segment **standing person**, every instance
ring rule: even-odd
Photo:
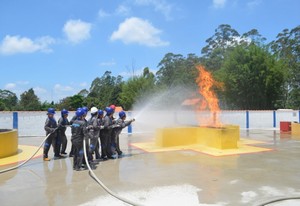
[[[114,114],[115,112],[116,106],[113,104],[112,104],[109,106],[113,111],[112,119],[115,120]]]
[[[48,153],[53,141],[56,139],[57,135],[57,124],[55,118],[54,119],[55,109],[53,108],[49,108],[47,114],[48,117],[47,117],[44,128],[46,132],[47,139],[45,141],[43,151],[43,160],[46,161],[50,161],[50,158],[48,158]],[[54,146],[54,150],[55,156],[60,154],[55,153],[57,152],[55,145],[52,146]]]
[[[71,124],[70,123],[67,117],[68,117],[68,110],[64,109],[62,110],[61,111],[61,116],[59,120],[58,121],[58,135],[61,140],[61,148],[60,153],[64,155],[68,154],[64,151],[66,151],[67,143],[67,138],[65,133],[66,131],[67,126]]]
[[[128,126],[133,122],[136,120],[134,118],[128,121],[125,121],[126,117],[126,113],[124,111],[120,111],[122,112],[119,112],[119,118],[120,119],[116,120],[115,125],[116,125],[113,129],[113,137],[116,147],[115,149],[119,157],[122,156],[123,152],[120,149],[119,140],[119,136],[123,128],[124,128]]]
[[[113,158],[111,149],[111,145],[112,141],[111,142],[112,136],[112,129],[113,121],[112,117],[113,113],[113,109],[109,107],[106,107],[105,109],[106,113],[105,117],[103,119],[103,129],[101,132],[103,133],[100,135],[101,141],[101,157],[103,160],[107,160],[109,158]]]
[[[100,131],[104,128],[103,123],[104,125],[103,118],[104,113],[103,111],[99,109],[98,112],[98,123],[100,126],[100,130],[98,138],[96,146],[96,151],[99,151],[94,153],[96,154],[95,155],[96,159],[100,159],[102,157],[98,154],[101,154],[99,153],[100,147],[99,149],[101,142],[101,138],[102,132]],[[99,143],[99,139],[100,141],[100,145]]]
[[[99,121],[98,120],[98,110],[96,107],[92,107],[90,111],[91,113],[91,117],[88,121],[88,125],[87,127],[90,140],[89,149],[89,160],[92,161],[93,159],[93,154],[94,152],[96,157],[100,157],[99,150],[95,150],[97,145],[100,132],[100,128],[101,126]]]
[[[73,157],[74,155],[75,148],[74,147],[72,143],[70,153],[69,152],[69,157]],[[72,125],[75,120],[77,119],[76,112],[75,113],[75,114],[70,121],[70,125]],[[77,110],[76,111],[80,109],[82,108],[77,108]]]
[[[85,123],[84,116],[85,112],[83,109],[79,108],[78,108],[76,112],[77,119],[75,120],[74,121],[71,128],[71,134],[72,132],[71,140],[74,147],[73,167],[74,170],[79,171],[84,169],[80,166],[82,166],[84,153],[83,146],[83,142],[86,137],[87,139],[86,121]]]

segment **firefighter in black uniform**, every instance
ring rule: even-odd
[[[98,120],[98,110],[96,107],[92,107],[90,111],[91,113],[91,117],[88,121],[88,125],[87,127],[90,140],[89,149],[89,160],[92,161],[93,159],[93,155],[95,152],[95,156],[99,158],[100,157],[99,150],[96,150],[96,148],[98,141],[99,136],[101,127],[100,123]]]
[[[127,127],[128,126],[133,122],[136,120],[134,118],[130,120],[126,121],[125,122],[126,117],[126,113],[124,111],[120,111],[122,112],[119,112],[119,119],[116,120],[115,125],[113,129],[113,141],[115,145],[115,149],[114,154],[116,150],[119,157],[122,156],[123,152],[120,149],[119,140],[119,136],[123,128]]]
[[[61,141],[61,143],[60,154],[64,155],[68,154],[64,151],[66,151],[67,143],[67,138],[65,133],[67,128],[70,124],[67,117],[68,117],[68,110],[64,109],[62,110],[61,111],[61,116],[59,120],[58,121],[58,135]]]
[[[85,112],[83,109],[79,108],[78,108],[76,112],[77,119],[73,122],[71,129],[71,133],[72,133],[71,139],[74,149],[73,165],[73,169],[77,171],[83,170],[82,166],[84,155],[83,143],[84,139],[88,137],[87,134],[87,127],[85,119],[84,121],[84,116]]]
[[[106,113],[105,117],[103,119],[103,130],[101,130],[101,134],[102,133],[100,136],[101,142],[101,157],[103,160],[107,160],[109,158],[113,158],[112,149],[111,151],[112,136],[113,114],[113,109],[109,107],[106,107],[105,109]]]
[[[48,158],[48,153],[50,148],[52,144],[52,142],[56,141],[57,135],[57,123],[54,117],[55,111],[55,109],[53,108],[49,108],[47,114],[48,117],[47,117],[44,128],[46,132],[47,139],[45,140],[43,154],[43,160],[46,161],[50,161],[50,158]],[[57,155],[57,149],[54,147],[57,145],[53,144],[53,148],[54,150],[55,156],[59,156],[59,151]]]

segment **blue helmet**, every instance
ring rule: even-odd
[[[106,107],[105,110],[107,114],[107,115],[111,115],[113,113],[113,109],[109,107]]]
[[[98,115],[103,115],[104,114],[103,110],[98,109],[100,110],[98,110]]]
[[[75,114],[76,114],[77,118],[82,116],[86,113],[85,112],[82,108],[78,108]]]
[[[126,116],[126,113],[124,111],[120,111],[119,113],[119,117],[122,118]]]
[[[62,110],[61,111],[61,116],[65,115],[69,113],[68,110],[64,109]]]
[[[88,111],[88,108],[86,107],[82,107],[82,109],[87,115]]]
[[[53,108],[48,108],[48,110],[47,114],[55,114],[55,109]]]

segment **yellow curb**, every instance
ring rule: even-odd
[[[18,153],[15,155],[3,158],[0,158],[0,166],[22,162],[28,159],[35,153],[38,148],[39,147],[33,146],[23,145],[19,145],[18,148]],[[42,149],[40,149],[34,156],[33,158],[41,157],[43,153]]]

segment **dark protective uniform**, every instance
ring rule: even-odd
[[[57,141],[57,123],[55,119],[56,118],[51,118],[47,117],[44,128],[46,132],[46,136],[48,136],[49,137],[45,140],[44,147],[43,156],[44,158],[48,158],[48,153],[51,146],[52,145],[54,150],[55,156],[59,156],[59,148],[56,148],[56,144],[53,144],[52,143]]]
[[[100,126],[100,130],[97,143],[96,146],[96,151],[99,151],[95,153],[95,155],[96,159],[100,159],[101,157],[100,155],[98,156],[100,149],[100,143],[98,142],[101,142],[101,137],[104,126],[103,125],[104,123],[103,118],[98,117],[98,123]]]
[[[60,152],[62,154],[66,154],[65,149],[66,151],[67,143],[67,138],[65,133],[68,125],[70,125],[70,123],[67,118],[65,118],[62,116],[58,121],[58,137],[61,141],[61,145]]]
[[[73,158],[75,149],[72,143],[71,148],[69,155],[71,158],[72,156]],[[72,125],[75,120],[77,119],[77,117],[75,114],[70,121],[70,125]]]
[[[103,130],[101,130],[100,141],[101,139],[101,158],[105,159],[107,158],[111,158],[112,156],[111,143],[112,145],[112,128],[113,122],[112,118],[106,115],[103,119]]]
[[[84,139],[87,138],[86,120],[78,120],[78,119],[74,121],[71,127],[71,134],[72,132],[71,141],[74,148],[73,167],[73,169],[78,170],[80,170],[82,165],[84,156],[83,143]]]
[[[120,118],[115,122],[115,123],[113,127],[114,127],[112,132],[113,140],[115,147],[113,150],[116,150],[112,152],[116,152],[115,151],[119,154],[117,155],[122,155],[122,151],[120,149],[119,140],[119,136],[123,128],[127,127],[128,126],[132,123],[132,120],[126,121],[125,121]]]
[[[96,113],[97,114],[93,114],[91,118],[88,121],[88,134],[90,139],[89,152],[89,160],[93,160],[93,156],[92,156],[95,151],[95,153],[96,159],[100,159],[99,148],[97,151],[96,147],[98,143],[98,140],[100,132],[101,126],[99,121],[98,120],[98,114]]]

